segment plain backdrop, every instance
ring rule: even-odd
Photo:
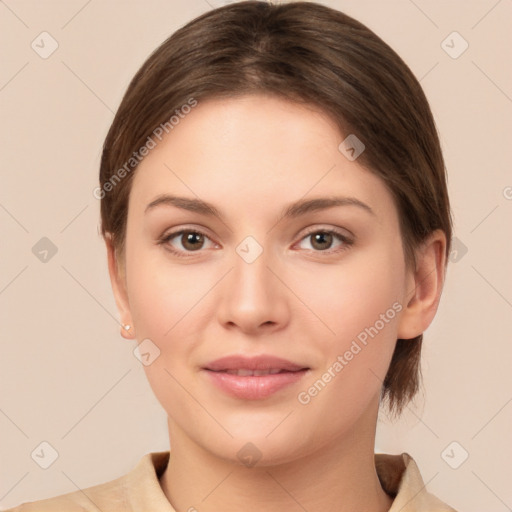
[[[135,342],[121,339],[108,278],[104,246],[98,234],[99,204],[92,192],[97,183],[101,145],[128,82],[150,52],[179,27],[203,12],[226,3],[202,0],[116,1],[112,0],[28,1],[0,1],[0,44],[1,166],[0,207],[1,239],[0,299],[1,317],[0,384],[0,508],[57,495],[111,480],[131,470],[144,453],[169,449],[165,412],[153,396],[141,365],[133,353]],[[458,510],[468,512],[500,512],[512,509],[511,464],[512,387],[510,378],[512,313],[511,230],[512,194],[511,156],[512,114],[512,0],[420,0],[366,1],[332,0],[321,3],[343,11],[366,24],[395,49],[421,81],[435,115],[446,160],[455,225],[455,241],[438,315],[425,335],[423,358],[424,390],[394,424],[383,413],[378,425],[376,450],[391,453],[408,452],[416,459],[429,490]],[[59,456],[47,470],[37,465],[34,453],[46,446],[48,442]]]

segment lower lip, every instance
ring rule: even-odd
[[[302,370],[294,372],[287,372],[257,376],[240,376],[223,372],[218,372],[209,370],[205,370],[215,385],[228,394],[240,399],[251,400],[259,400],[267,398],[282,389],[297,382],[303,378],[308,370]]]

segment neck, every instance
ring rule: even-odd
[[[361,429],[359,424],[352,435],[346,435],[341,439],[334,439],[318,450],[283,464],[246,467],[235,462],[217,457],[196,444],[169,420],[170,433],[173,440],[169,463],[160,480],[163,492],[176,510],[210,512],[221,510],[227,512],[243,510],[248,512],[264,510],[270,512],[286,510],[297,511],[347,512],[357,510],[364,510],[368,512],[388,512],[393,500],[382,489],[375,469],[374,456],[375,421],[372,428]]]

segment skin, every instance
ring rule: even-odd
[[[344,137],[329,117],[313,108],[262,95],[252,95],[239,98],[201,101],[141,163],[134,176],[129,203],[125,251],[118,260],[107,237],[110,275],[122,323],[133,327],[121,335],[139,342],[148,338],[160,349],[160,356],[144,369],[153,391],[167,413],[171,450],[170,462],[159,483],[176,511],[194,510],[297,511],[388,511],[393,500],[382,490],[374,466],[374,443],[380,392],[397,338],[412,338],[425,331],[436,313],[444,279],[446,238],[441,231],[435,231],[417,251],[417,269],[406,269],[397,211],[391,196],[382,180],[337,150]],[[230,397],[212,385],[201,368],[209,362],[229,354],[271,354],[311,368],[303,380],[263,400],[243,400]],[[379,319],[396,302],[402,308],[334,378],[306,405],[299,402],[296,395],[312,386],[350,346],[358,334]],[[373,213],[354,205],[338,206],[279,221],[285,207],[297,200],[332,196],[354,197],[369,206]],[[145,211],[149,204],[164,193],[210,202],[222,213],[222,219],[161,204]],[[248,264],[235,250],[247,236],[252,236],[264,250],[256,260]],[[262,456],[253,468],[243,465],[236,453],[250,441]],[[190,244],[180,235],[159,245],[161,237],[181,228],[200,230],[206,236]],[[335,228],[354,242],[350,245],[334,236],[318,243],[312,233]],[[185,257],[175,256],[169,249],[180,251]]]

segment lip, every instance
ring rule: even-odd
[[[272,395],[282,389],[296,383],[304,377],[309,368],[275,356],[265,355],[250,357],[234,355],[218,359],[209,363],[202,369],[214,385],[227,394],[240,399],[249,400],[262,400]],[[252,371],[279,370],[280,373],[261,375],[240,376],[227,371],[248,370]]]
[[[239,355],[230,355],[213,361],[205,365],[205,369],[216,371],[235,370],[239,369],[260,370],[279,369],[289,371],[298,371],[307,367],[304,365],[297,364],[285,359],[269,355],[262,355],[250,357]]]

